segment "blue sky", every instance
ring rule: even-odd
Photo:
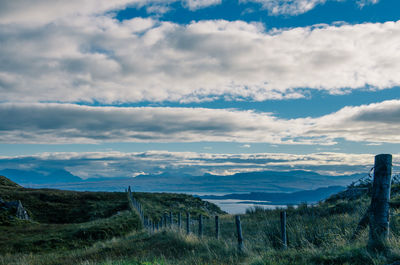
[[[104,176],[111,176],[116,169],[108,161],[124,157],[123,162],[137,165],[138,154],[151,154],[146,167],[127,167],[122,174],[133,175],[137,172],[151,173],[180,168],[179,158],[190,152],[191,161],[205,154],[227,155],[212,167],[193,162],[196,174],[209,172],[225,174],[244,171],[276,168],[276,164],[255,162],[255,165],[231,162],[235,156],[259,155],[273,157],[277,154],[285,155],[285,161],[296,157],[291,166],[315,170],[315,165],[326,164],[320,171],[342,174],[350,172],[348,164],[357,165],[353,171],[368,167],[377,153],[393,153],[397,167],[400,147],[400,14],[400,2],[396,0],[245,0],[238,1],[214,0],[149,0],[82,1],[17,0],[0,2],[0,161],[0,168],[38,169],[43,163],[20,163],[20,157],[34,157],[47,162],[47,166],[64,168],[86,177],[102,175],[94,172],[93,163],[87,163],[87,171],[75,164],[61,163],[61,158],[80,157],[82,163],[94,154],[108,165],[109,170],[101,169]],[[154,155],[153,151],[164,151],[174,157],[171,161]],[[337,164],[333,166],[329,159],[333,153]],[[51,154],[57,157],[57,163],[51,159]],[[349,162],[349,157],[359,159]],[[286,170],[288,161],[281,168]]]

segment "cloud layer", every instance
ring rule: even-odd
[[[322,90],[332,94],[343,93],[362,88],[386,89],[400,84],[400,21],[371,24],[307,27],[278,31],[266,32],[261,25],[239,21],[231,22],[221,20],[194,22],[188,25],[181,25],[149,19],[137,18],[121,22],[106,16],[86,17],[79,16],[73,19],[61,19],[56,22],[37,27],[25,25],[0,25],[0,54],[2,61],[0,68],[0,98],[4,101],[35,101],[90,102],[94,100],[108,103],[150,101],[176,101],[183,102],[222,99],[233,100],[245,99],[259,101],[271,99],[297,98],[309,95],[310,90]]]
[[[215,154],[184,152],[151,151],[140,153],[99,152],[95,153],[49,153],[33,156],[7,157],[0,157],[0,169],[11,168],[26,170],[55,169],[65,169],[76,175],[85,179],[91,177],[124,177],[135,176],[142,173],[149,174],[159,174],[165,172],[172,174],[181,175],[187,174],[200,176],[206,173],[222,175],[229,175],[241,172],[247,172],[267,170],[309,170],[323,174],[336,174],[368,173],[374,161],[374,156],[369,154],[318,153],[305,155],[261,153],[255,154]],[[399,170],[399,155],[393,155],[394,174]]]
[[[400,143],[400,100],[392,100],[379,103],[354,107],[346,107],[334,113],[316,118],[281,119],[269,113],[259,113],[252,111],[244,111],[223,109],[146,107],[127,108],[113,107],[92,107],[69,104],[16,104],[6,103],[0,104],[0,141],[4,143],[60,143],[143,142],[198,142],[205,141],[240,142],[261,142],[277,144],[320,144],[327,145],[334,144],[337,139],[341,138],[351,141],[377,143]]]

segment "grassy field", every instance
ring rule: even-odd
[[[102,212],[103,217],[78,223],[65,223],[21,222],[0,226],[0,264],[107,264],[118,265],[139,264],[143,265],[158,264],[248,264],[256,265],[267,264],[316,264],[364,264],[390,264],[400,259],[400,222],[398,206],[400,199],[400,186],[396,185],[392,187],[392,204],[389,242],[384,252],[369,252],[365,249],[368,238],[368,229],[362,232],[356,240],[351,239],[358,222],[367,209],[371,199],[367,193],[352,199],[334,196],[314,207],[304,205],[287,209],[288,250],[282,250],[280,238],[280,210],[251,209],[241,216],[245,248],[242,253],[237,250],[234,216],[223,213],[213,205],[187,195],[136,193],[132,194],[143,204],[146,214],[156,219],[164,213],[171,211],[175,213],[189,211],[193,217],[200,213],[205,215],[205,229],[203,238],[198,238],[196,219],[191,226],[193,233],[189,235],[176,229],[169,229],[152,234],[143,229],[137,214],[126,211],[127,206],[108,216]],[[221,231],[220,240],[214,239],[214,214],[220,214]],[[18,193],[22,191],[20,187],[7,188],[10,195],[15,188]],[[105,212],[111,211],[111,200],[106,203]],[[104,198],[100,197],[96,203],[101,205]],[[121,204],[127,194],[121,193]],[[115,199],[114,204],[117,210],[119,202]],[[118,195],[110,193],[110,199]]]

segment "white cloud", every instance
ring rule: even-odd
[[[195,10],[206,7],[217,5],[221,4],[222,0],[184,0],[184,6],[186,6],[191,10]]]
[[[180,2],[180,0],[92,0],[71,0],[65,1],[43,0],[6,0],[0,2],[0,24],[18,23],[22,23],[30,25],[35,24],[44,24],[68,17],[72,19],[78,16],[100,15],[108,12],[121,10],[127,7],[145,7],[148,13],[157,13],[161,14],[167,12],[171,3]],[[200,9],[206,7],[220,4],[222,0],[182,0],[182,5],[192,10]]]
[[[82,15],[100,14],[115,9],[121,9],[130,4],[144,4],[146,0],[115,0],[111,1],[107,0],[87,0],[83,1],[77,0],[60,1],[48,0],[6,0],[0,2],[0,24],[13,23],[29,23],[27,24],[35,23],[47,23],[64,17]]]
[[[270,14],[275,15],[280,15],[284,14],[295,15],[305,13],[312,9],[316,6],[320,4],[324,4],[327,0],[239,0],[242,2],[252,2],[261,3],[262,7],[268,10]]]
[[[264,9],[267,9],[271,15],[297,15],[305,13],[315,8],[316,6],[325,4],[327,1],[333,1],[340,2],[344,0],[238,0],[241,2],[251,2],[260,3]],[[355,3],[361,8],[367,5],[371,4],[375,4],[379,2],[379,0],[355,0]],[[350,1],[346,0],[344,1]]]
[[[400,100],[392,100],[379,103],[354,107],[346,107],[334,113],[316,118],[281,119],[268,113],[222,109],[188,108],[145,107],[131,108],[105,107],[91,107],[68,104],[16,104],[6,103],[0,104],[0,141],[4,143],[55,143],[150,142],[210,142],[214,141],[231,142],[262,142],[276,144],[309,144],[332,145],[338,139],[342,138],[349,141],[379,143],[400,143]]]
[[[367,5],[376,4],[380,1],[378,0],[357,0],[356,2],[359,7],[362,8]]]
[[[104,152],[88,153],[46,153],[34,156],[0,157],[0,170],[6,168],[14,168],[26,170],[35,170],[57,168],[64,168],[74,174],[83,178],[96,177],[112,177],[131,176],[143,173],[148,174],[158,174],[162,172],[179,175],[185,174],[196,175],[201,175],[205,173],[214,173],[224,175],[229,175],[234,173],[270,170],[282,171],[287,170],[308,170],[325,174],[332,174],[336,175],[368,172],[373,164],[374,156],[370,154],[319,153],[315,153],[306,155],[267,153],[243,154],[217,154],[185,152],[149,151],[138,153]],[[400,154],[393,154],[394,173],[398,171],[400,164]],[[22,169],[21,165],[26,165]]]
[[[261,25],[239,21],[231,22],[221,20],[194,22],[188,25],[182,25],[139,18],[121,22],[105,16],[85,17],[80,16],[73,19],[61,19],[54,23],[38,27],[19,25],[8,25],[0,26],[1,47],[0,54],[3,63],[0,67],[0,97],[4,101],[52,101],[71,102],[96,100],[105,103],[151,101],[178,101],[183,102],[209,100],[220,98],[232,100],[245,99],[260,101],[271,99],[297,98],[306,96],[309,89],[323,90],[333,94],[350,92],[368,86],[378,90],[400,85],[400,48],[400,22],[331,26],[325,25],[279,31],[265,32]]]

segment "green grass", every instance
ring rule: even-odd
[[[133,193],[133,197],[139,201],[142,205],[146,216],[148,216],[156,222],[160,221],[160,219],[166,212],[169,216],[170,211],[173,213],[174,221],[177,222],[177,215],[180,211],[184,220],[185,216],[185,212],[189,212],[192,217],[197,218],[201,214],[207,218],[214,216],[216,214],[220,215],[225,214],[220,208],[213,204],[196,197],[190,195],[169,193],[146,193],[137,192]]]
[[[188,235],[183,231],[169,229],[152,234],[142,229],[137,214],[124,211],[120,214],[81,223],[57,224],[45,224],[37,222],[22,222],[0,227],[0,264],[26,264],[49,265],[53,264],[118,265],[156,265],[223,264],[280,265],[347,265],[353,264],[372,265],[380,265],[389,264],[400,260],[400,212],[395,203],[400,199],[400,186],[394,185],[392,189],[392,204],[390,228],[390,236],[385,252],[367,252],[368,230],[363,231],[355,241],[351,239],[358,222],[366,211],[370,202],[370,196],[366,194],[354,199],[344,199],[339,196],[334,196],[314,207],[310,207],[304,204],[297,207],[288,207],[287,215],[288,249],[282,251],[280,236],[280,210],[264,210],[260,208],[250,209],[241,217],[245,249],[243,253],[238,252],[237,248],[234,216],[223,213],[215,206],[188,195],[166,194],[132,193],[141,202],[147,214],[157,220],[165,211],[174,213],[190,211],[192,216],[197,218],[200,213],[204,215],[204,238],[197,238],[198,226],[195,218],[191,225],[192,234]],[[214,214],[220,214],[220,240],[214,239]],[[99,208],[107,212],[113,205],[110,200]],[[101,205],[108,198],[99,196],[93,203]],[[126,194],[121,193],[121,200],[127,199]],[[186,225],[183,217],[183,228]],[[110,193],[110,198],[116,195]]]
[[[132,231],[141,229],[141,224],[138,216],[127,211],[124,211],[117,215],[107,218],[79,224],[45,224],[34,222],[25,221],[20,223],[9,226],[0,226],[0,254],[13,253],[27,253],[50,252],[56,250],[64,250],[80,248],[85,246],[89,246],[98,241],[124,235]]]

